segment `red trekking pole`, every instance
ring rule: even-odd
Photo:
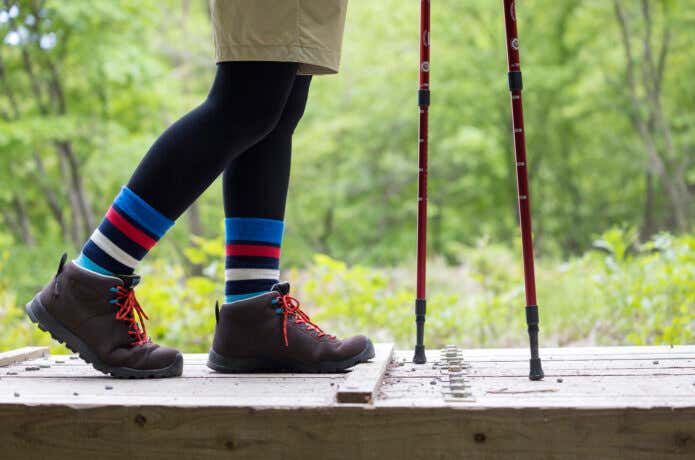
[[[529,337],[531,357],[529,379],[538,381],[544,377],[538,347],[539,316],[536,298],[533,249],[529,191],[523,118],[522,97],[522,78],[519,53],[519,44],[516,21],[515,0],[503,0],[505,18],[506,42],[508,61],[508,73],[512,112],[514,144],[516,168],[519,216],[520,222],[525,284],[526,308],[526,319]]]
[[[422,364],[426,362],[424,339],[424,328],[426,313],[426,237],[427,215],[427,173],[428,151],[428,109],[430,101],[429,79],[430,29],[430,0],[421,0],[420,37],[420,65],[419,76],[420,81],[418,95],[419,117],[419,133],[418,160],[419,164],[418,179],[417,249],[417,282],[415,306],[416,328],[416,343],[413,360],[417,364]]]

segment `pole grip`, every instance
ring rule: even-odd
[[[530,351],[531,353],[529,378],[532,380],[540,380],[545,376],[542,368],[541,360],[539,356],[538,336],[539,330],[539,320],[538,305],[528,305],[525,310],[526,312],[526,319],[530,345]]]
[[[426,361],[424,342],[424,327],[426,315],[426,299],[415,299],[415,306],[416,328],[416,343],[413,362],[417,364],[424,364]]]

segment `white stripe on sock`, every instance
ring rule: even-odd
[[[279,270],[273,269],[242,268],[241,268],[231,268],[225,270],[225,280],[230,281],[264,279],[272,279],[274,280],[279,279]]]
[[[139,261],[128,254],[115,244],[103,234],[97,228],[91,236],[90,238],[98,247],[119,262],[133,269],[138,265]]]

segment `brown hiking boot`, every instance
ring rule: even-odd
[[[26,306],[26,311],[33,322],[38,324],[39,328],[50,333],[53,338],[62,343],[100,371],[121,378],[148,378],[181,376],[184,358],[176,349],[157,346],[147,336],[143,320],[148,318],[136,299],[133,289],[139,281],[139,276],[105,276],[82,268],[71,262],[65,266],[66,254],[63,254],[56,275]]]
[[[221,309],[216,308],[217,323],[212,347],[209,353],[208,367],[219,372],[243,372],[276,371],[321,373],[341,371],[374,357],[374,347],[370,340],[362,335],[340,340],[324,331],[310,320],[309,316],[301,310],[299,301],[289,295],[289,282],[275,284],[269,293],[223,305]]]

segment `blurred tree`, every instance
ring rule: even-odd
[[[620,27],[622,42],[625,53],[625,73],[627,96],[630,102],[630,108],[627,113],[643,141],[647,159],[643,233],[649,235],[655,227],[654,211],[655,175],[668,193],[673,220],[678,231],[687,231],[691,225],[692,199],[685,176],[692,159],[676,150],[671,129],[671,123],[663,109],[663,81],[670,49],[672,32],[671,3],[666,1],[654,2],[647,0],[640,0],[641,19],[634,12],[628,13],[618,0],[614,0],[615,13]],[[636,56],[632,48],[635,34],[642,48],[641,58]],[[651,3],[656,3],[661,14],[660,19],[654,19]],[[659,43],[655,52],[654,31],[656,27]],[[641,21],[636,27],[630,23]],[[638,73],[637,67],[642,67]]]
[[[22,240],[30,243],[31,227],[43,229],[57,227],[61,236],[70,239],[75,246],[80,245],[96,225],[92,206],[93,184],[85,185],[85,164],[98,148],[113,117],[108,112],[109,96],[115,74],[107,74],[107,62],[119,61],[116,49],[117,38],[123,39],[121,27],[135,36],[142,23],[130,21],[136,11],[145,12],[138,2],[123,2],[119,5],[102,2],[48,3],[36,0],[18,1],[4,0],[4,8],[0,12],[0,19],[4,40],[0,52],[0,81],[6,105],[0,112],[4,121],[2,128],[3,170],[11,175],[10,186],[3,189],[2,200],[13,204],[15,217],[6,210],[2,218],[12,228],[19,229]]]

